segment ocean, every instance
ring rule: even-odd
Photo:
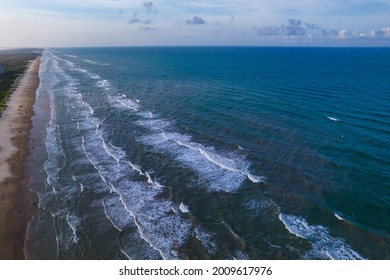
[[[28,188],[37,195],[36,211],[27,228],[25,254],[28,259],[390,259],[390,48],[166,47],[133,47],[129,48],[84,48],[46,49],[43,54],[33,122],[35,133],[43,135],[42,144],[36,144],[30,164],[31,179]],[[45,122],[45,105],[50,107],[50,114]]]

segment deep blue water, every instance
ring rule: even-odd
[[[50,95],[51,117],[41,159],[37,158],[36,169],[45,171],[43,180],[32,181],[30,188],[39,195],[39,209],[29,225],[26,246],[28,258],[113,259],[158,259],[162,258],[217,259],[390,259],[390,48],[237,48],[227,47],[157,48],[94,48],[45,50],[42,61],[37,103],[46,94]]]

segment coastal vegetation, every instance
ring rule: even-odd
[[[29,62],[31,61],[41,54],[42,50],[40,49],[13,49],[11,50],[4,50],[0,51],[0,117],[2,112],[6,108],[6,103],[15,86],[18,79],[24,72]]]

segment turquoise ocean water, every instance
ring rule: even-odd
[[[36,147],[30,188],[39,197],[38,210],[28,225],[25,251],[28,258],[61,259],[390,259],[390,48],[253,48],[213,47],[157,48],[94,48],[45,50],[42,60],[37,102],[49,96],[51,114],[44,145]]]

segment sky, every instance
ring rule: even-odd
[[[154,0],[150,1],[132,0],[0,0],[0,48],[17,47],[78,47],[101,46],[162,46],[201,45],[292,46],[390,46],[390,0],[252,0]]]

